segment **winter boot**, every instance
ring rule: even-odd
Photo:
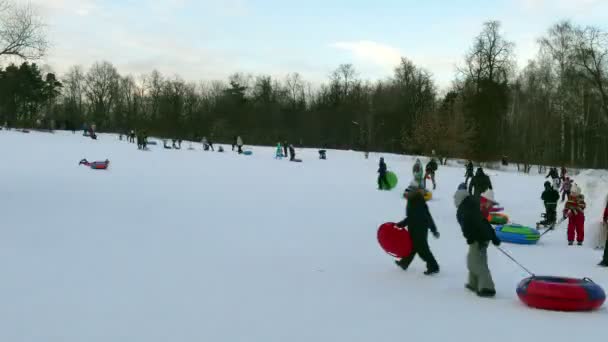
[[[467,283],[466,285],[465,283],[465,288],[469,290],[474,293],[477,293],[477,289],[475,288],[471,285]]]
[[[430,276],[431,275],[437,274],[439,273],[439,269],[430,269],[426,271],[425,270],[424,275]]]
[[[582,246],[584,244],[582,243],[584,242],[581,241],[577,242],[577,244],[578,246]]]
[[[599,263],[598,266],[604,267],[608,267],[608,261],[603,261]]]
[[[569,241],[568,244],[570,246],[574,245],[573,244],[573,241]]]
[[[496,295],[496,291],[491,289],[482,289],[477,293],[479,297],[489,298],[493,297]]]

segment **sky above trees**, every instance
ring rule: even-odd
[[[320,84],[340,63],[353,63],[363,79],[380,79],[391,76],[402,55],[432,72],[435,80],[442,87],[448,86],[472,41],[485,20],[498,20],[502,22],[506,38],[514,42],[519,68],[538,53],[537,39],[553,24],[562,19],[571,19],[582,25],[594,25],[608,30],[608,0],[466,0],[452,1],[430,0],[425,1],[403,0],[370,1],[356,0],[311,0],[299,2],[268,0],[32,0],[46,18],[51,48],[44,62],[61,75],[72,65],[87,66],[98,60],[112,61],[121,73],[141,74],[156,69],[167,75],[177,74],[187,80],[222,79],[237,71],[282,76],[290,72],[299,72],[307,80]]]

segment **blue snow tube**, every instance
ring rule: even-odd
[[[509,224],[505,225],[496,227],[496,234],[499,239],[503,242],[517,244],[532,245],[537,243],[540,237],[540,232],[535,229],[516,224]]]

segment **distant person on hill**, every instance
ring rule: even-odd
[[[294,146],[291,143],[289,146],[289,151],[290,161],[294,161],[296,158],[296,154]]]
[[[562,183],[566,180],[568,172],[566,168],[563,165],[561,168],[560,174],[560,178],[562,182]]]
[[[468,184],[469,180],[470,178],[471,180],[474,176],[474,166],[471,160],[470,162],[470,159],[466,165],[465,180],[465,184]]]
[[[283,144],[283,153],[284,157],[287,157],[288,155],[288,146],[289,146],[287,141],[286,140]]]
[[[424,177],[425,189],[426,187],[426,179],[429,178],[431,179],[433,186],[433,190],[437,189],[436,188],[435,174],[438,168],[438,165],[435,159],[436,158],[431,158],[431,159],[427,164],[425,169],[425,173],[426,173]]]
[[[457,220],[461,227],[463,235],[469,247],[467,258],[468,277],[468,281],[465,287],[476,294],[481,297],[494,297],[496,293],[495,286],[488,265],[487,251],[490,241],[496,246],[499,246],[501,242],[496,235],[495,231],[487,220],[491,208],[497,204],[493,199],[493,195],[490,190],[480,197],[471,196],[467,189],[466,184],[462,183],[459,186],[457,191],[454,196],[454,203],[457,209]]]
[[[553,187],[554,187],[557,189],[559,189],[560,185],[560,180],[557,168],[553,168],[555,167],[551,168],[546,178],[551,178]]]
[[[562,185],[561,190],[562,194],[561,201],[564,202],[570,196],[573,183],[573,180],[568,177],[566,177],[565,180]]]
[[[428,242],[428,231],[430,230],[435,238],[441,237],[438,231],[422,193],[417,191],[411,194],[408,199],[406,207],[406,218],[395,225],[402,228],[407,227],[412,239],[413,252],[409,256],[396,261],[396,264],[406,271],[417,254],[426,264],[426,268],[425,275],[431,275],[439,273],[440,269],[436,260],[430,249]]]
[[[238,148],[238,153],[241,154],[243,153],[243,151],[242,149],[244,144],[242,139],[239,135],[236,140],[236,144]]]
[[[553,227],[555,225],[557,218],[557,205],[560,197],[559,193],[548,181],[544,183],[544,190],[541,196],[543,202],[546,210],[545,215],[545,219],[538,224],[549,227]]]
[[[388,173],[386,162],[385,164],[384,158],[380,158],[378,171],[378,190],[380,190],[389,189],[390,187],[387,177],[387,171]]]
[[[486,175],[481,167],[477,169],[475,176],[472,179],[469,185],[469,193],[473,195],[478,198],[482,195],[481,194],[488,190],[492,190],[493,189],[491,181],[488,175]]]
[[[163,147],[166,149],[172,149],[172,145],[171,147],[168,143],[168,140],[167,139],[163,139]]]
[[[608,198],[607,198],[603,216],[603,220],[602,227],[599,229],[604,229],[605,234],[607,229],[608,231]],[[598,265],[604,267],[608,267],[608,239],[607,237],[606,241],[602,260]]]
[[[236,136],[234,136],[232,143],[232,151],[235,151],[235,148],[238,144],[238,137]]]
[[[564,217],[569,219],[567,235],[569,245],[573,245],[575,238],[578,245],[582,247],[584,240],[585,213],[586,205],[584,197],[579,187],[575,184],[572,188],[570,196],[565,206],[564,213]]]
[[[416,161],[412,169],[414,181],[418,183],[420,188],[424,188],[424,172],[422,164],[420,160],[421,159],[416,159]]]
[[[278,142],[276,148],[275,155],[275,159],[282,159],[284,157],[283,153],[283,149],[281,144],[282,143]]]
[[[136,135],[135,131],[131,129],[129,137],[130,138],[129,142],[131,143],[135,143]]]

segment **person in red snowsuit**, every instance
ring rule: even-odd
[[[572,192],[565,206],[564,213],[564,217],[569,219],[567,235],[569,245],[573,245],[575,238],[579,246],[583,245],[584,237],[584,232],[585,216],[584,212],[586,205],[584,197],[580,192],[577,186],[573,186]]]

